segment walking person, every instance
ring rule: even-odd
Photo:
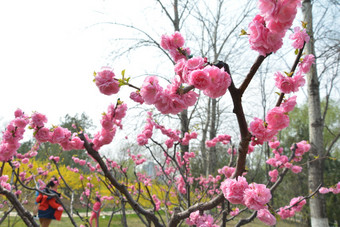
[[[39,203],[38,211],[38,215],[41,226],[42,227],[48,227],[53,219],[60,221],[63,210],[63,209],[62,205],[58,203],[55,196],[56,196],[60,197],[60,193],[57,192],[58,185],[59,185],[58,181],[56,177],[52,177],[51,181],[47,184],[45,190],[44,188],[44,192],[48,193],[50,195],[38,194],[40,195],[36,198],[36,202]]]
[[[92,224],[94,218],[95,220],[95,226],[98,227],[99,225],[99,220],[101,205],[101,201],[99,197],[97,195],[95,199],[96,200],[95,205],[94,203],[90,219],[90,227],[92,227]]]

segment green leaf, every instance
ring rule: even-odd
[[[122,70],[121,74],[124,79],[125,74],[125,70],[126,69]]]
[[[295,55],[297,55],[299,51],[297,48],[295,51]]]
[[[285,74],[289,77],[291,77],[293,74],[293,72],[287,73],[286,71]]]
[[[240,36],[244,35],[248,35],[247,32],[243,29],[242,28]]]

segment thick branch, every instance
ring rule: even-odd
[[[117,190],[119,190],[126,198],[128,202],[135,211],[139,212],[145,216],[146,218],[154,223],[155,227],[163,227],[163,225],[159,223],[159,221],[155,214],[151,212],[146,210],[135,201],[127,189],[125,185],[119,183],[108,169],[108,168],[101,157],[100,156],[98,152],[92,148],[92,147],[88,142],[85,137],[84,134],[79,134],[79,138],[84,141],[84,146],[88,153],[90,155],[95,159],[100,166],[105,176]]]
[[[28,226],[39,227],[39,226],[35,221],[33,218],[33,216],[24,208],[20,202],[13,193],[4,189],[0,186],[0,194],[5,195],[6,197],[15,208],[18,214],[26,225]]]
[[[241,97],[242,96],[255,74],[266,57],[270,55],[269,53],[267,56],[265,56],[259,55],[255,62],[251,68],[248,74],[245,79],[241,85],[239,89],[240,93]]]

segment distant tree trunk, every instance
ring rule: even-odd
[[[212,103],[211,108],[211,121],[209,135],[209,139],[211,140],[216,137],[217,132],[216,127],[216,117],[217,101],[216,99],[212,99],[211,102]],[[215,171],[217,167],[217,160],[216,147],[214,146],[209,148],[208,159],[208,168],[207,168],[209,172],[208,172],[207,176],[210,174],[214,174]]]
[[[185,133],[189,131],[189,125],[188,112],[186,108],[185,110],[184,110],[180,113],[181,129],[181,136],[184,138]],[[182,154],[184,154],[184,152],[188,152],[189,150],[189,145],[183,145],[181,144],[180,146]]]
[[[211,99],[209,97],[208,103],[207,112],[206,116],[207,115],[206,121],[203,125],[202,123],[202,138],[200,142],[201,144],[201,151],[203,162],[203,173],[207,175],[208,177],[208,158],[206,146],[205,142],[206,142],[208,130],[210,119],[211,112],[210,114]]]
[[[309,153],[308,172],[308,178],[309,190],[314,191],[319,184],[323,183],[323,173],[324,167],[322,158],[324,154],[323,127],[323,121],[321,113],[319,88],[319,84],[316,65],[312,65],[310,72],[307,75],[308,90],[309,122],[309,140],[311,145],[311,149]],[[312,227],[317,227],[328,226],[328,221],[325,208],[325,200],[322,194],[319,193],[311,198],[309,203],[310,209],[311,223]],[[312,6],[311,0],[303,0],[303,5],[302,10],[304,17],[304,21],[307,22],[307,31],[311,38],[309,42],[306,46],[306,53],[315,55],[313,31]],[[316,159],[316,161],[314,157],[320,157]]]

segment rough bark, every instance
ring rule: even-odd
[[[323,159],[321,158],[324,154],[323,127],[324,124],[322,118],[321,111],[319,87],[316,65],[312,65],[310,72],[307,74],[308,102],[309,109],[308,113],[309,117],[309,141],[311,145],[311,148],[309,152],[308,173],[308,183],[310,191],[314,191],[319,185],[323,183]],[[328,221],[325,208],[325,200],[322,194],[318,193],[312,198],[311,198],[309,203],[311,222],[312,227],[328,226]],[[302,10],[304,17],[304,21],[307,22],[307,31],[311,38],[309,42],[306,46],[306,50],[307,54],[315,54],[314,43],[313,30],[312,7],[311,0],[304,0]]]
[[[216,125],[216,119],[217,105],[217,101],[216,99],[212,99],[211,102],[212,103],[211,108],[211,118],[209,135],[209,139],[211,140],[215,138],[217,134]],[[214,174],[217,168],[217,154],[216,147],[214,146],[209,148],[208,159],[208,169],[207,167],[208,173],[206,174],[207,176],[210,174]]]

